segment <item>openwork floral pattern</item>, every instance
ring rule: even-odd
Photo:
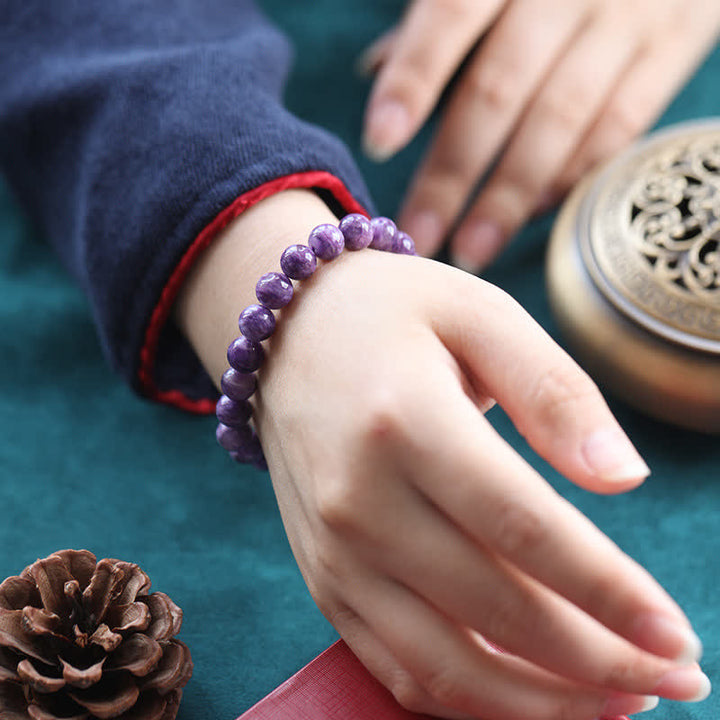
[[[714,303],[720,302],[720,141],[716,135],[679,148],[676,144],[657,158],[637,188],[633,198],[630,221],[632,240],[659,282],[671,283],[682,291]]]

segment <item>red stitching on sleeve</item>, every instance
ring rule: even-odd
[[[143,394],[151,399],[176,406],[184,410],[199,414],[211,414],[215,407],[215,400],[209,398],[193,399],[176,390],[161,390],[156,385],[154,375],[158,346],[162,330],[169,316],[175,299],[187,275],[201,252],[206,249],[221,230],[248,208],[260,201],[280,191],[295,188],[320,188],[329,191],[342,207],[348,212],[358,212],[367,215],[366,211],[354,198],[341,180],[326,171],[308,171],[277,178],[247,192],[237,198],[233,203],[218,214],[199,234],[185,253],[169,278],[152,313],[140,354],[138,377]]]

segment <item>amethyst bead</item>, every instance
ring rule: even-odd
[[[318,258],[329,261],[341,254],[344,248],[358,250],[369,246],[378,250],[411,255],[416,254],[414,243],[408,235],[398,229],[392,220],[382,217],[371,220],[360,214],[350,214],[341,220],[338,227],[330,224],[320,225],[313,229],[308,238],[309,245],[293,244],[283,252],[280,262],[282,272],[270,272],[262,276],[256,286],[256,294],[259,304],[250,305],[243,310],[238,321],[241,335],[229,346],[227,356],[231,368],[224,373],[221,380],[222,395],[216,406],[218,422],[216,433],[218,441],[236,461],[251,464],[258,468],[267,469],[267,464],[260,441],[249,423],[252,417],[252,406],[248,401],[258,387],[255,372],[264,362],[264,349],[260,342],[271,336],[275,329],[276,320],[271,310],[287,306],[294,293],[293,280],[302,280],[311,276],[317,268]]]
[[[388,218],[384,217],[380,217],[372,219],[371,224],[373,231],[373,238],[369,247],[383,251],[391,251],[393,248],[393,242],[398,231],[394,222]]]
[[[339,228],[344,237],[345,247],[351,250],[358,250],[363,249],[369,246],[373,238],[373,229],[370,220],[364,216],[359,214],[351,214],[344,217],[339,224]]]
[[[257,379],[255,374],[239,372],[233,368],[229,368],[223,375],[221,379],[221,388],[223,393],[230,398],[237,401],[246,400],[255,392],[257,385]]]
[[[221,423],[227,426],[237,428],[242,427],[247,424],[252,414],[252,407],[247,400],[242,400],[236,401],[224,395],[220,397],[216,406],[216,416]]]
[[[258,342],[271,336],[275,328],[276,323],[274,315],[268,308],[263,305],[254,304],[245,308],[240,315],[238,323],[240,330],[245,337],[254,342]]]
[[[240,372],[247,373],[252,372],[258,369],[262,363],[264,358],[264,352],[262,346],[258,343],[252,342],[243,336],[239,336],[228,348],[227,357],[229,364],[236,370]]]
[[[393,242],[393,247],[392,252],[398,254],[416,255],[416,250],[414,242],[408,234],[402,231],[398,231]]]
[[[261,303],[269,308],[277,309],[283,307],[289,303],[293,295],[293,289],[292,282],[284,273],[270,272],[263,275],[258,282],[256,286],[256,296]]]
[[[225,449],[229,451],[237,451],[248,446],[252,438],[252,431],[249,425],[245,425],[239,428],[233,428],[219,422],[216,431],[216,437],[219,444]]]
[[[341,254],[345,245],[344,235],[339,228],[331,224],[323,224],[314,228],[311,232],[309,238],[309,246],[316,256],[324,260],[331,260]]]
[[[249,436],[243,436],[243,442],[234,450],[230,454],[237,462],[244,463],[251,463],[257,467],[266,467],[264,455],[261,444],[255,432],[251,431]]]
[[[283,271],[287,276],[293,279],[300,280],[307,278],[314,272],[317,266],[317,258],[311,249],[307,246],[299,244],[295,244],[288,247],[283,253],[281,257],[280,264]]]

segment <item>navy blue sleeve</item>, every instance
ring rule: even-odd
[[[360,204],[370,207],[365,187],[346,148],[335,137],[290,115],[282,106],[281,96],[290,60],[289,44],[248,0],[62,0],[1,0],[0,11],[0,162],[13,190],[88,295],[103,347],[111,363],[137,389],[142,389],[138,371],[150,320],[171,275],[199,232],[238,197],[277,178],[315,170],[328,172],[342,183]],[[179,390],[193,398],[214,392],[193,354],[174,328],[165,327],[152,371],[156,388]]]

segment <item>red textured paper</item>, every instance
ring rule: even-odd
[[[330,720],[416,720],[428,717],[410,712],[402,708],[393,697],[362,665],[343,641],[338,641],[312,661],[305,667],[245,713],[237,720]]]
[[[338,641],[241,716],[239,720],[428,720],[428,716],[415,714],[402,708],[382,685],[369,674],[343,641]],[[623,716],[615,720],[629,720]]]

